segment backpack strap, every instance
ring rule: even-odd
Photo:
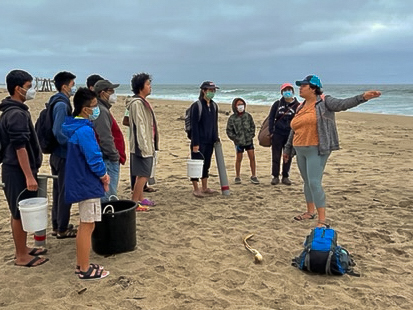
[[[310,250],[307,250],[307,253],[305,257],[304,264],[309,272],[311,272],[310,263]]]
[[[362,276],[358,273],[356,273],[352,270],[350,270],[346,272],[348,275],[357,277],[361,277]]]
[[[334,251],[329,251],[329,255],[327,260],[326,262],[325,271],[327,275],[332,275],[331,268],[331,261],[334,253],[332,252]]]
[[[200,100],[198,99],[196,102],[198,106],[199,113],[199,117],[198,121],[202,120],[201,119],[202,111],[202,104]]]

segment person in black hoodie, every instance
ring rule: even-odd
[[[191,179],[193,186],[193,193],[197,198],[202,198],[209,194],[214,194],[217,192],[209,188],[207,184],[213,151],[215,142],[219,141],[218,130],[218,105],[212,100],[218,87],[212,81],[204,81],[200,87],[201,91],[200,90],[199,100],[203,109],[200,113],[197,103],[193,104],[193,108],[191,110],[191,159],[199,159],[199,153],[203,154],[204,162],[201,180],[202,185],[202,189],[199,189],[198,183],[199,179]]]
[[[35,92],[32,86],[32,76],[28,73],[22,70],[13,70],[6,77],[7,89],[10,96],[1,101],[0,108],[2,114],[0,118],[0,133],[3,159],[2,170],[2,181],[4,184],[4,190],[11,214],[11,225],[13,238],[15,245],[15,265],[19,266],[32,267],[38,266],[46,263],[49,259],[39,256],[46,253],[47,249],[35,248],[29,248],[27,245],[27,233],[23,229],[19,210],[16,201],[37,196],[38,185],[37,180],[37,172],[42,163],[42,154],[29,111],[25,101],[34,98]]]
[[[276,185],[280,182],[279,178],[280,170],[280,163],[283,149],[288,139],[291,130],[290,123],[296,112],[297,108],[300,104],[294,96],[294,89],[292,84],[288,83],[283,83],[280,89],[282,95],[281,99],[275,101],[271,108],[269,116],[269,131],[271,135],[272,143],[272,174],[273,178],[271,182],[272,185]],[[282,171],[282,183],[286,185],[291,185],[291,182],[289,178],[289,172],[291,165],[291,161],[283,162]]]

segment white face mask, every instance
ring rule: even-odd
[[[74,96],[77,90],[77,87],[76,86],[72,86],[70,90],[69,96]]]
[[[27,90],[26,91],[25,99],[26,101],[31,100],[35,98],[36,92],[34,88],[31,88]]]
[[[116,103],[117,99],[117,97],[116,93],[114,93],[110,95],[108,99],[108,102],[112,104]]]
[[[237,111],[241,113],[244,112],[245,108],[245,105],[240,105],[238,106],[237,107]]]

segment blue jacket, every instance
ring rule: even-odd
[[[66,158],[67,154],[67,143],[68,137],[63,133],[62,129],[62,125],[64,122],[66,117],[72,115],[72,109],[69,98],[64,94],[59,92],[50,97],[49,104],[53,101],[57,101],[53,108],[53,126],[52,130],[55,137],[59,144],[53,151],[52,153],[62,158]]]
[[[88,119],[80,118],[66,117],[65,121],[62,126],[63,134],[68,137],[65,182],[65,197],[66,203],[72,203],[94,198],[99,198],[104,196],[104,192],[103,185],[100,179],[106,174],[106,169],[99,146],[96,139],[92,124]]]

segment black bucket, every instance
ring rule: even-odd
[[[92,234],[92,248],[98,255],[110,255],[134,250],[136,246],[136,202],[129,200],[116,200],[118,201],[113,201],[102,203],[102,222],[95,222],[95,228]],[[113,213],[107,213],[112,211],[111,207],[106,208],[105,214],[103,212],[106,206],[113,206]]]

